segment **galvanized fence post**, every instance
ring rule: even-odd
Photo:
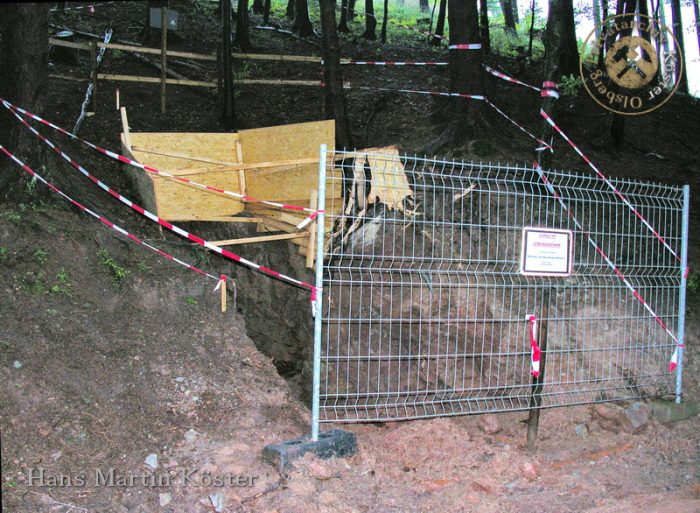
[[[684,343],[686,299],[687,273],[686,275],[688,252],[689,222],[690,198],[690,189],[688,185],[684,185],[683,190],[682,238],[680,271],[681,277],[679,296],[678,329],[678,358],[676,380],[676,403],[680,404],[681,400],[682,388],[683,355]]]
[[[327,162],[327,146],[323,143],[320,147],[318,189],[318,212],[316,220],[317,232],[315,273],[316,303],[318,307],[315,312],[314,337],[313,370],[312,399],[312,415],[311,438],[313,442],[318,441],[319,431],[320,387],[322,323],[323,317],[322,311],[324,243],[325,221],[326,166]]]

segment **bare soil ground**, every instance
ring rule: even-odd
[[[285,512],[481,512],[700,513],[700,437],[697,417],[670,425],[651,418],[640,432],[631,434],[590,406],[543,411],[538,451],[530,455],[525,448],[526,412],[396,423],[337,426],[357,433],[360,450],[353,458],[322,460],[306,455],[284,475],[261,459],[263,446],[307,434],[310,420],[307,402],[300,401],[298,384],[281,378],[273,360],[256,349],[283,327],[277,311],[282,304],[308,320],[308,298],[260,275],[241,270],[162,232],[108,198],[52,155],[30,166],[45,171],[66,191],[153,244],[214,273],[234,273],[240,285],[238,306],[221,315],[213,283],[134,245],[55,198],[27,205],[0,205],[0,384],[0,433],[2,437],[2,507],[7,512],[201,512],[216,511]],[[583,94],[563,100],[558,121],[602,169],[612,175],[698,185],[697,135],[700,129],[698,102],[678,95],[656,113],[627,119],[627,143],[622,150],[611,151],[608,130],[611,118]],[[380,93],[348,92],[353,135],[358,147],[398,144],[405,151],[416,152],[435,136],[432,98]],[[222,131],[216,97],[193,89],[169,87],[167,113],[159,114],[158,86],[121,83],[120,96],[136,131]],[[239,127],[256,127],[321,119],[320,89],[242,88],[235,98]],[[51,17],[53,22],[97,34],[112,25],[117,39],[137,40],[146,2],[98,4],[94,14],[79,10]],[[449,151],[451,157],[520,162],[530,161],[533,144],[504,121],[493,117],[494,133],[484,134],[479,143]],[[171,42],[175,49],[211,52],[216,42],[215,4],[175,4],[181,12],[181,29]],[[388,87],[415,85],[423,89],[445,90],[447,79],[443,72],[421,69],[350,69],[349,81]],[[119,149],[120,123],[114,106],[116,83],[101,83],[97,114],[86,119],[80,135],[107,148]],[[441,54],[419,43],[381,46],[348,36],[343,42],[344,55],[366,59],[433,59]],[[46,117],[71,129],[82,100],[85,84],[51,79]],[[535,126],[539,99],[500,81],[491,83],[489,97],[528,126]],[[684,394],[697,401],[699,388],[697,291],[691,289]],[[311,44],[269,31],[252,30],[255,52],[319,55]],[[64,144],[84,166],[129,195],[131,186],[121,167],[76,146]],[[114,470],[116,476],[147,476],[146,458],[157,454],[156,476],[172,476],[172,486],[124,485],[96,486],[96,472]],[[257,63],[236,68],[251,77],[312,79],[319,75],[317,66]],[[239,250],[243,255],[300,269],[301,258],[280,242],[269,256],[270,246]],[[104,72],[158,74],[122,52],[107,52]],[[554,163],[559,168],[586,171],[576,155],[557,141]],[[692,203],[691,268],[698,258],[698,203]],[[72,70],[58,62],[52,72],[87,76],[89,67],[85,55]],[[229,227],[188,224],[193,231],[215,239]],[[233,484],[210,487],[207,476],[244,476]],[[536,84],[541,70],[536,63],[519,78]],[[43,467],[48,487],[29,481]],[[497,60],[506,72],[513,62]]]

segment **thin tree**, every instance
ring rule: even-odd
[[[348,0],[348,8],[347,6],[348,18],[351,22],[352,21],[354,20],[356,15],[355,8],[356,4],[356,0]]]
[[[48,69],[48,18],[50,3],[10,3],[3,6],[0,18],[0,59],[4,71],[0,75],[0,97],[34,112],[42,114],[46,103],[45,97]],[[19,156],[35,164],[39,162],[43,153],[42,145],[38,145],[35,138],[19,124],[5,108],[0,107],[0,144]],[[28,201],[27,174],[1,154],[0,169],[0,197],[7,201],[22,203]]]
[[[516,33],[516,28],[515,19],[513,13],[513,7],[512,0],[500,0],[501,9],[504,17],[504,21],[505,27],[507,32]]]
[[[532,54],[534,35],[534,29],[536,10],[536,1],[532,0],[531,4],[530,13],[531,15],[529,31],[529,36],[528,49],[527,56],[531,58]]]
[[[370,40],[376,40],[376,27],[377,23],[376,18],[374,12],[374,5],[373,0],[365,0],[365,31],[362,35],[363,38]]]
[[[352,149],[352,145],[343,86],[342,70],[340,63],[340,49],[336,30],[335,5],[335,0],[320,0],[320,9],[324,68],[324,114],[326,119],[336,119],[336,148]]]
[[[349,9],[348,0],[342,0],[341,5],[341,9],[340,20],[337,29],[338,32],[349,33],[350,31],[347,23],[348,17],[348,13]]]
[[[695,24],[696,34],[698,42],[698,47],[700,51],[700,12],[699,1],[697,0],[693,0],[693,4],[695,19]]]
[[[248,0],[238,0],[238,9],[236,13],[236,28],[234,41],[234,45],[241,49],[243,52],[249,50],[251,46],[250,39],[248,5]]]
[[[269,24],[269,20],[271,8],[271,0],[265,0],[264,4],[263,17],[263,26],[268,26]]]
[[[264,12],[264,1],[262,0],[253,0],[252,10],[254,14],[263,14]]]
[[[384,0],[384,8],[382,24],[381,29],[381,42],[386,44],[387,38],[387,26],[388,20],[389,4],[389,0]]]
[[[479,0],[479,27],[480,35],[482,42],[482,47],[484,54],[488,54],[490,51],[490,33],[488,13],[488,4],[487,0]]]
[[[221,69],[223,73],[223,88],[221,101],[222,105],[222,114],[224,125],[227,129],[233,129],[235,125],[234,94],[233,87],[232,55],[231,54],[231,0],[220,0],[221,23],[222,29],[221,57],[222,61],[220,70]]]
[[[600,35],[601,31],[602,18],[601,20],[601,8],[599,0],[592,0],[592,5],[593,17],[595,36],[596,40]]]
[[[511,0],[512,10],[513,17],[516,24],[520,23],[519,14],[518,4],[517,0]]]
[[[481,42],[480,36],[477,0],[448,0],[448,20],[450,28],[450,45],[449,58],[450,92],[467,95],[482,95],[484,86],[483,71],[483,52],[479,46]],[[463,144],[476,133],[483,130],[485,121],[479,101],[453,95],[449,102],[450,120],[437,138],[425,147],[426,153],[433,153],[448,145]]]
[[[294,21],[292,27],[292,31],[302,37],[307,37],[314,34],[313,26],[309,17],[308,0],[295,0],[295,4],[294,8],[295,12]]]
[[[288,0],[285,14],[286,18],[290,19],[290,20],[294,19],[294,14],[295,16],[294,10],[295,4],[295,0]]]
[[[440,2],[438,14],[438,18],[436,24],[435,32],[431,40],[431,44],[435,46],[439,46],[443,38],[446,16],[447,4],[447,0],[440,0]]]
[[[430,8],[429,4],[429,0],[420,0],[419,6],[420,4],[420,10],[423,12],[429,12]]]
[[[685,53],[683,36],[684,36],[681,13],[680,0],[671,0],[672,26],[672,32],[676,41],[675,44],[676,48],[675,49],[676,73],[680,73],[678,89],[688,94],[689,92],[687,77],[687,72],[682,72],[684,61],[684,57]]]

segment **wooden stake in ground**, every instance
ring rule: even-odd
[[[161,112],[166,113],[166,94],[167,72],[167,52],[166,54],[167,44],[168,18],[168,4],[166,1],[161,8]]]
[[[541,401],[541,394],[544,382],[545,376],[547,342],[548,320],[550,293],[548,286],[545,286],[542,293],[542,305],[541,314],[537,336],[540,349],[540,362],[539,375],[532,378],[533,391],[530,400],[530,407],[528,421],[527,441],[528,449],[531,453],[536,450]]]

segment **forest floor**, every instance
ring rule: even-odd
[[[222,315],[212,283],[134,245],[54,197],[28,204],[0,206],[0,384],[0,410],[2,506],[5,512],[173,513],[223,511],[296,513],[317,512],[700,513],[700,431],[697,417],[666,424],[652,414],[632,433],[614,406],[560,408],[542,411],[537,452],[527,452],[525,413],[455,417],[407,422],[339,426],[357,434],[359,450],[352,458],[323,460],[307,455],[283,475],[262,459],[262,447],[309,433],[309,407],[250,338],[240,303]],[[558,123],[608,175],[692,185],[690,267],[700,262],[700,226],[698,212],[700,107],[697,101],[679,94],[651,115],[627,117],[625,145],[614,151],[608,135],[611,117],[583,92],[560,100]],[[121,127],[115,101],[117,85],[133,131],[223,131],[216,96],[196,88],[168,87],[168,112],[160,114],[158,85],[101,82],[96,115],[86,117],[79,135],[106,148],[118,150]],[[405,152],[417,152],[437,135],[434,98],[385,92],[347,91],[352,134],[358,148],[396,144]],[[45,171],[66,192],[153,244],[216,274],[231,271],[231,265],[172,237],[113,202],[51,154],[42,162],[27,162],[38,171]],[[235,97],[238,128],[251,128],[321,119],[321,88],[241,87]],[[94,15],[85,10],[51,14],[53,23],[98,34],[111,25],[118,40],[138,40],[146,2],[115,2],[97,6]],[[447,157],[529,164],[533,142],[496,115],[476,143],[446,151]],[[346,80],[375,87],[447,90],[447,71],[440,68],[356,68],[348,69]],[[417,38],[385,45],[360,39],[358,22],[352,36],[342,36],[343,56],[366,60],[444,60],[447,50],[429,47]],[[173,4],[181,13],[179,30],[169,41],[179,51],[212,52],[217,36],[213,2]],[[538,126],[539,95],[489,78],[487,95],[500,107],[530,128]],[[50,79],[45,118],[72,129],[87,84]],[[689,297],[684,393],[691,403],[699,398],[700,359],[697,355],[700,321],[696,283]],[[133,187],[121,167],[42,129],[91,171],[129,196]],[[253,52],[319,55],[320,40],[301,41],[284,34],[252,29]],[[315,65],[236,63],[239,76],[314,80],[320,73]],[[107,51],[102,71],[157,76],[158,72],[123,52]],[[170,486],[127,485],[120,478],[147,475],[147,460],[156,466],[155,475],[190,476],[189,483]],[[554,168],[588,172],[581,159],[560,141],[555,141]],[[88,57],[82,55],[77,65],[55,64],[52,73],[88,76]],[[537,85],[543,68],[534,62],[517,77]],[[195,223],[186,226],[208,238],[228,228]],[[235,483],[208,486],[207,476],[241,476]],[[515,73],[515,60],[495,57],[489,64]],[[114,486],[96,486],[97,473],[107,474],[114,468]],[[216,79],[213,69],[195,76],[191,67],[177,70],[195,79]],[[308,298],[300,296],[299,309],[308,309]],[[272,323],[254,331],[277,329]]]

